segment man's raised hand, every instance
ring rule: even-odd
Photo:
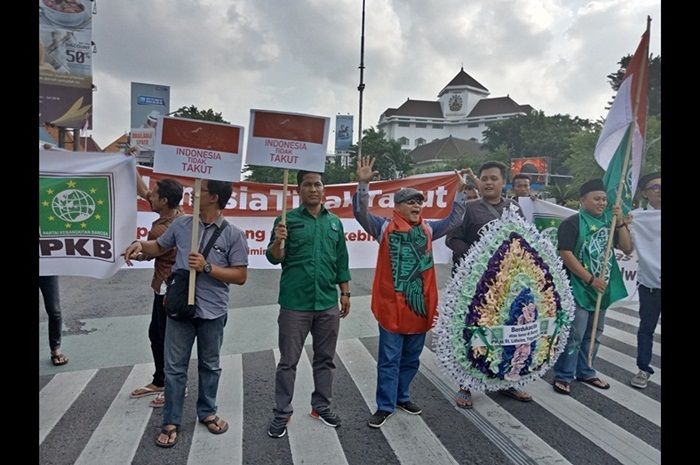
[[[375,175],[379,175],[379,171],[373,171],[373,167],[375,160],[374,158],[366,157],[360,157],[358,160],[356,175],[359,182],[369,183]]]

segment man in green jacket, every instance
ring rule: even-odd
[[[332,396],[332,384],[335,367],[333,360],[339,331],[339,319],[347,316],[350,309],[350,300],[348,255],[343,227],[339,218],[323,206],[324,187],[321,173],[298,171],[297,178],[301,205],[287,214],[285,225],[281,221],[281,217],[276,218],[266,256],[270,263],[282,265],[278,303],[280,304],[278,341],[280,360],[276,368],[274,417],[268,429],[268,436],[277,438],[283,437],[287,430],[286,426],[293,412],[292,402],[297,365],[303,350],[305,338],[311,332],[313,340],[313,364],[314,390],[311,397],[311,416],[329,426],[336,428],[340,426],[340,420],[330,407]],[[340,288],[340,307],[336,287]]]

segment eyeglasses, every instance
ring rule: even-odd
[[[661,190],[661,184],[652,184],[654,185],[647,186],[645,190],[651,190],[656,192],[660,192]]]
[[[415,205],[422,206],[424,201],[416,199],[411,199],[404,202],[405,203],[409,205]]]

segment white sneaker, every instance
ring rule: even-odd
[[[646,388],[651,374],[643,370],[639,370],[639,372],[634,376],[630,382],[632,386],[637,388],[642,389]]]

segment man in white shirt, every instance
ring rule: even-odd
[[[641,389],[646,388],[649,379],[654,372],[650,365],[652,355],[653,335],[661,313],[661,173],[653,173],[644,176],[640,179],[639,186],[642,197],[646,201],[646,205],[632,211],[634,219],[631,226],[631,237],[638,256],[638,290],[640,305],[640,321],[637,337],[637,364],[639,371],[630,382],[632,386]]]

